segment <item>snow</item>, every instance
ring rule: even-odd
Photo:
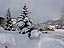
[[[26,24],[22,21],[21,21],[17,23],[18,26],[22,26]]]
[[[32,39],[29,39],[28,37],[27,34],[23,35],[22,34],[18,34],[18,31],[5,31],[6,30],[0,29],[0,41],[1,43],[7,42],[11,44],[12,43],[16,45],[14,48],[64,48],[64,35],[62,31],[47,31],[48,32],[47,34],[43,34],[42,32],[38,32],[38,30],[34,30],[32,31],[32,35],[31,35]],[[0,48],[5,48],[2,45],[0,45]],[[11,41],[10,39],[12,39]],[[14,38],[14,39],[13,39]],[[13,41],[14,40],[14,41]]]
[[[12,44],[15,45],[15,41],[12,35],[10,34],[4,34],[0,33],[0,43],[2,44],[7,42],[11,44],[12,46]]]
[[[48,37],[45,37],[38,43],[39,47],[40,48],[64,48],[64,44],[62,40],[58,39],[56,39]]]
[[[60,31],[64,32],[64,29],[53,29],[56,31]]]
[[[12,24],[16,24],[17,20],[15,19],[11,19]]]
[[[0,33],[0,45],[5,47],[6,46],[10,47],[8,48],[14,48],[12,47],[16,46],[15,40],[13,36],[10,34],[8,34]]]
[[[33,30],[31,34],[32,34],[31,37],[35,38],[33,37],[38,37],[43,33],[39,31],[38,33],[38,30]]]

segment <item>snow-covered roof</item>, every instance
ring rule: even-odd
[[[0,17],[0,18],[4,19],[4,17]]]

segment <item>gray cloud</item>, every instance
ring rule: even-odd
[[[30,17],[31,17],[33,21],[37,23],[37,22],[41,22],[45,21],[49,19],[55,19],[59,18],[60,10],[61,10],[63,5],[64,5],[64,0],[0,0],[0,15],[6,14],[5,13],[8,7],[9,9],[10,7],[12,15],[13,17],[17,16],[15,17],[19,16],[21,10],[25,2],[27,5],[27,6],[31,12],[32,12]]]

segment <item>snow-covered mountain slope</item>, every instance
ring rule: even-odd
[[[64,32],[64,29],[53,29],[56,31],[60,31]]]
[[[40,32],[40,33],[36,30],[33,31],[32,35],[32,39],[29,39],[27,35],[28,34],[22,35],[23,34],[18,34],[18,31],[12,31],[14,32],[10,31],[6,31],[2,29],[0,29],[0,34],[5,34],[7,34],[3,36],[5,36],[11,34],[12,34],[12,35],[14,38],[16,44],[17,45],[12,48],[64,48],[64,37],[62,32],[60,35],[60,32],[54,32],[56,31],[52,32],[53,31],[50,32],[49,30],[47,34],[43,33]],[[0,45],[1,47],[0,48],[4,48],[4,46]],[[7,39],[8,37],[4,37]],[[34,34],[34,32],[35,32],[35,33]],[[1,36],[3,35],[0,35]],[[39,37],[38,38],[38,36],[39,36]],[[0,38],[0,40],[1,40],[1,39]],[[8,40],[9,40],[10,39],[8,39]]]

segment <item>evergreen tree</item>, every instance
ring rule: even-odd
[[[25,4],[22,9],[22,11],[19,17],[18,18],[18,23],[22,23],[20,24],[18,24],[18,26],[21,31],[19,32],[20,34],[23,28],[28,28],[28,30],[21,33],[24,34],[26,33],[29,32],[28,36],[30,36],[31,31],[32,27],[31,29],[32,23],[32,22],[29,17],[29,14],[32,12],[29,12],[27,6],[26,8],[26,4]]]
[[[22,9],[22,12],[19,13],[21,13],[19,17],[17,17],[21,19],[19,20],[18,21],[18,22],[22,21],[27,17],[28,18],[30,17],[28,17],[31,12],[29,12],[27,6],[26,8],[26,4],[25,4]]]
[[[10,31],[12,27],[11,20],[11,13],[9,7],[7,10],[5,21],[5,30],[9,30]]]
[[[24,6],[22,11],[19,17],[18,18],[18,23],[21,22],[23,23],[21,23],[22,25],[20,25],[21,27],[22,28],[29,26],[27,23],[30,22],[32,25],[32,23],[29,18],[29,16],[28,18],[30,11],[29,13],[27,6],[26,8],[26,3],[25,6]],[[21,26],[23,25],[24,27]],[[21,30],[22,30],[23,29],[21,29]]]

